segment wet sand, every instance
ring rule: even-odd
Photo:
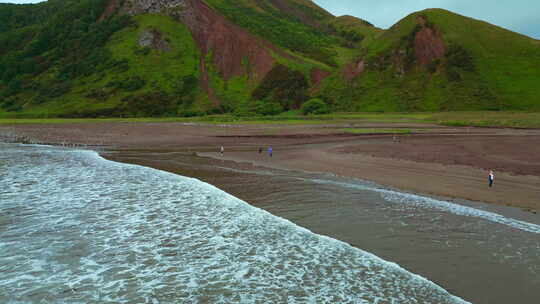
[[[515,206],[531,212],[538,212],[540,208],[540,130],[499,129],[491,128],[450,128],[433,125],[404,123],[377,123],[356,121],[329,125],[223,125],[171,123],[104,123],[0,126],[0,138],[17,141],[23,138],[27,142],[60,144],[65,143],[109,147],[125,150],[151,149],[189,152],[208,157],[222,157],[217,152],[222,144],[225,148],[224,159],[250,163],[269,167],[317,172],[330,172],[337,175],[367,180],[413,192],[479,201],[506,206]],[[415,131],[409,135],[399,135],[395,143],[392,134],[360,134],[356,135],[344,133],[343,128],[395,129],[404,128]],[[272,145],[274,152],[272,159],[256,152],[260,146],[265,149]],[[489,169],[495,169],[495,183],[493,188],[487,187],[487,174]]]
[[[275,168],[301,170],[312,172],[331,172],[337,175],[373,181],[385,185],[418,193],[443,196],[452,198],[486,202],[508,206],[515,206],[534,213],[540,209],[540,177],[532,175],[522,176],[496,170],[496,181],[493,188],[488,187],[486,169],[477,168],[463,165],[449,165],[433,162],[424,162],[375,156],[358,153],[342,153],[334,150],[336,145],[318,145],[305,146],[300,149],[284,149],[274,148],[273,157],[262,156],[252,151],[236,151],[226,154],[222,158],[239,162],[249,162],[257,165]],[[206,152],[198,155],[217,158],[222,157],[216,153]],[[369,145],[368,140],[360,140],[362,145]]]

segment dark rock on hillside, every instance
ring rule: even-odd
[[[138,42],[140,47],[146,47],[158,50],[167,52],[171,50],[171,49],[168,43],[164,38],[161,32],[155,29],[147,29],[141,33]]]
[[[125,0],[122,9],[123,12],[131,15],[135,15],[147,13],[164,13],[173,14],[179,11],[176,9],[186,7],[188,0]],[[111,2],[116,2],[119,0],[111,0]]]

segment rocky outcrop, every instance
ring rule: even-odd
[[[139,41],[138,42],[140,47],[146,47],[166,52],[170,51],[171,49],[167,41],[163,37],[162,33],[156,29],[149,29],[142,31],[139,37]]]
[[[135,15],[148,13],[152,13],[173,14],[179,10],[186,7],[188,0],[125,0],[122,9],[123,12],[131,15]],[[113,1],[118,1],[116,0],[110,0]]]

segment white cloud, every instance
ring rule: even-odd
[[[45,0],[0,0],[0,3],[7,3],[24,4],[37,3],[47,1]]]

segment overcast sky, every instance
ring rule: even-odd
[[[31,3],[44,2],[41,0],[0,0],[0,3],[11,3],[24,4]]]
[[[535,38],[540,40],[540,0],[312,0],[335,15],[352,15],[366,20],[379,27],[386,29],[410,13],[428,8],[444,8],[463,15],[486,21],[491,23]],[[0,2],[23,3],[32,3],[41,2],[38,0],[0,0]]]

